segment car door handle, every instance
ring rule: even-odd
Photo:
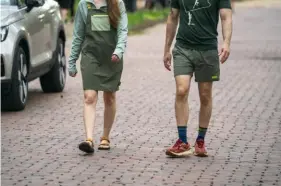
[[[54,14],[56,10],[55,9],[51,9],[49,12],[50,14]]]
[[[42,14],[37,17],[42,21],[45,16],[45,14]]]

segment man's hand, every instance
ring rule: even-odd
[[[172,56],[170,52],[165,52],[163,60],[165,68],[169,71],[171,71],[171,62]]]
[[[113,54],[111,58],[112,62],[119,62],[120,61],[119,57],[115,54]]]
[[[224,43],[222,46],[222,48],[220,50],[219,54],[220,58],[220,62],[223,64],[228,58],[230,54],[230,47],[228,43]]]

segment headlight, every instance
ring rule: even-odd
[[[2,42],[7,38],[8,32],[8,27],[2,27],[1,30],[1,42]]]

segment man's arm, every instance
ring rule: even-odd
[[[220,52],[221,60],[222,63],[224,63],[227,59],[230,53],[230,45],[232,34],[232,11],[231,9],[223,8],[224,9],[220,9],[220,14],[222,27],[223,41],[223,45]]]
[[[230,44],[231,39],[232,35],[232,10],[230,9],[221,9],[220,12],[221,21],[222,25],[222,29],[223,39],[224,43]]]
[[[178,24],[179,13],[179,9],[171,8],[171,10],[167,20],[166,33],[166,37],[165,46],[164,50],[165,54],[170,52],[170,49],[175,36]]]

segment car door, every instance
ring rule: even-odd
[[[44,32],[43,25],[44,18],[44,14],[42,13],[41,6],[32,8],[29,12],[27,9],[24,0],[17,0],[22,12],[24,15],[23,25],[25,30],[28,34],[27,37],[28,37],[30,53],[30,61],[31,69],[33,69],[40,65],[45,61],[42,57],[42,53],[44,52],[44,48],[42,45],[42,36]]]
[[[42,22],[43,26],[43,30],[41,38],[43,50],[42,57],[45,61],[49,61],[53,58],[52,57],[53,52],[51,43],[54,38],[52,38],[52,33],[51,33],[54,28],[53,29],[52,20],[54,19],[55,9],[53,9],[52,5],[49,0],[42,0],[44,1],[42,6],[41,9],[42,14],[44,14],[44,19]]]

